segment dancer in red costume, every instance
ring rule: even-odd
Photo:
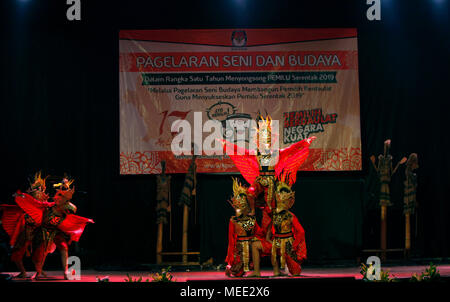
[[[279,268],[284,269],[286,264],[291,275],[298,276],[301,272],[301,265],[307,256],[305,237],[305,232],[294,213],[289,211],[295,201],[295,193],[285,181],[287,179],[282,176],[283,180],[280,180],[277,184],[275,195],[276,203],[276,208],[273,214],[272,233],[273,238],[272,243],[272,261],[274,276],[282,275]],[[278,255],[280,258],[281,265],[277,262]]]
[[[249,189],[249,201],[251,208],[251,213],[254,214],[255,206],[263,209],[263,216],[261,226],[263,230],[267,232],[270,228],[272,211],[275,206],[274,194],[276,181],[278,180],[282,172],[289,176],[287,181],[291,186],[296,180],[297,170],[305,161],[309,154],[309,146],[316,138],[314,136],[295,143],[284,149],[279,150],[274,150],[273,146],[278,146],[272,140],[272,138],[278,139],[278,135],[272,131],[272,121],[270,117],[265,118],[267,119],[259,118],[256,139],[257,152],[250,152],[254,150],[243,149],[236,145],[225,140],[222,140],[226,154],[231,158],[242,175],[251,186]]]
[[[74,180],[69,181],[66,177],[61,183],[56,185],[60,187],[53,198],[53,202],[50,207],[46,208],[43,214],[40,236],[38,238],[39,244],[33,256],[37,270],[36,277],[38,278],[41,272],[47,255],[53,252],[56,248],[60,251],[63,270],[63,275],[64,279],[68,280],[68,247],[72,241],[77,242],[81,236],[87,223],[95,223],[92,219],[74,215],[77,210],[76,206],[70,202],[76,189],[70,187]]]
[[[40,172],[35,176],[35,181],[28,190],[29,194],[18,191],[15,195],[15,201],[17,205],[2,205],[3,212],[2,221],[3,227],[10,238],[10,244],[13,248],[11,258],[17,265],[20,271],[19,277],[26,277],[26,272],[23,263],[23,259],[24,255],[31,255],[36,271],[34,278],[38,279],[46,276],[42,269],[48,252],[53,252],[57,247],[60,251],[64,274],[64,278],[68,280],[68,265],[67,261],[68,257],[68,246],[73,241],[78,241],[84,230],[87,223],[93,223],[93,220],[75,215],[76,207],[70,201],[74,192],[70,187],[73,182],[66,179],[59,185],[60,187],[53,198],[53,202],[47,202],[48,196],[45,192],[45,179],[42,179]]]
[[[15,195],[16,205],[1,205],[3,210],[2,221],[3,226],[10,239],[10,245],[12,248],[11,259],[17,266],[20,272],[15,278],[26,278],[27,276],[25,268],[23,264],[23,257],[32,255],[33,251],[33,240],[37,233],[42,222],[42,215],[46,208],[52,205],[47,201],[49,197],[46,193],[46,189],[45,178],[41,178],[41,172],[35,173],[34,181],[30,186],[26,194],[19,191]]]
[[[259,265],[259,260],[260,252],[269,256],[271,249],[270,243],[265,238],[265,234],[258,225],[254,216],[250,215],[250,207],[248,201],[248,194],[247,189],[239,184],[237,180],[233,178],[233,192],[232,205],[236,212],[236,216],[231,217],[229,222],[228,245],[226,275],[240,277],[250,270],[250,250],[252,254],[254,269],[252,276],[260,276]]]

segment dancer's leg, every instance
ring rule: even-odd
[[[260,267],[260,252],[263,248],[261,242],[259,241],[254,241],[252,244],[252,257],[254,269],[253,273],[249,274],[248,277],[259,277],[261,276]]]

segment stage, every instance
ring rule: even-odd
[[[167,300],[174,300],[190,298],[197,300],[201,299],[214,301],[225,300],[238,297],[280,299],[290,298],[294,295],[304,295],[324,298],[345,299],[352,298],[359,299],[366,294],[374,298],[384,298],[388,297],[387,293],[400,294],[406,298],[412,298],[424,293],[439,295],[448,291],[448,284],[450,280],[450,264],[437,265],[441,278],[432,281],[410,282],[411,275],[416,274],[421,275],[430,265],[415,265],[382,267],[382,271],[388,271],[395,282],[369,282],[363,279],[358,266],[346,267],[318,267],[304,268],[301,275],[296,277],[273,277],[269,267],[263,269],[261,278],[228,278],[223,270],[209,270],[175,271],[171,272],[175,282],[153,282],[152,276],[156,271],[141,270],[119,271],[97,270],[81,270],[81,280],[64,280],[61,271],[47,271],[48,277],[37,281],[31,278],[34,272],[28,272],[29,278],[25,279],[11,278],[0,283],[3,292],[8,292],[32,299],[38,296],[43,296],[58,292],[77,300],[89,297],[122,297],[129,299],[135,295],[144,296],[150,299],[154,297],[163,297]],[[11,277],[18,272],[8,272]]]
[[[313,281],[355,281],[362,280],[362,276],[360,272],[360,267],[356,266],[352,267],[340,267],[304,268],[300,276],[293,277],[289,276],[273,277],[272,271],[268,269],[263,269],[261,278],[243,277],[239,278],[235,277],[230,278],[225,275],[224,270],[206,270],[174,271],[171,272],[175,282],[199,282],[216,281],[223,282],[237,280],[243,281],[248,280],[273,281],[277,280],[290,281],[300,281],[304,280]],[[134,281],[142,277],[141,282],[152,281],[152,275],[157,271],[111,271],[83,270],[81,273],[81,280],[64,280],[61,271],[47,271],[47,278],[43,278],[39,280],[35,280],[31,278],[34,274],[33,270],[28,272],[28,278],[12,278],[9,282],[33,282],[37,283],[42,282],[63,282],[67,283],[74,282],[98,282],[101,280],[112,282],[124,282],[131,277]],[[382,270],[388,272],[392,278],[396,278],[400,281],[410,279],[413,274],[419,275],[427,269],[430,265],[409,265],[407,266],[399,266],[381,267]],[[444,280],[450,278],[450,264],[437,265],[437,269]],[[19,272],[5,272],[4,274],[15,276]]]

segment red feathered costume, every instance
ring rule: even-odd
[[[10,238],[10,244],[13,248],[11,258],[13,262],[21,261],[25,254],[31,254],[37,272],[36,277],[40,276],[47,253],[53,252],[56,246],[64,254],[63,265],[67,274],[67,253],[70,242],[79,240],[87,223],[93,223],[94,220],[71,214],[76,211],[76,207],[69,202],[73,192],[73,189],[68,200],[66,191],[60,190],[55,196],[56,202],[52,202],[40,201],[29,194],[18,191],[15,195],[15,201],[17,205],[1,205],[3,211],[2,218],[2,223],[3,227]],[[37,244],[37,247],[31,251],[30,250],[33,244]]]
[[[306,248],[304,230],[293,213],[287,211],[288,207],[283,210],[279,210],[279,204],[274,195],[279,193],[275,187],[281,183],[286,184],[291,195],[290,187],[295,183],[298,169],[306,160],[309,154],[309,146],[316,138],[314,136],[295,143],[284,149],[278,150],[272,150],[272,121],[269,117],[258,124],[257,152],[239,147],[232,143],[222,140],[226,154],[231,158],[242,175],[251,186],[248,190],[248,196],[252,216],[257,206],[263,209],[263,216],[261,226],[263,233],[267,233],[271,227],[273,237],[272,248],[272,261],[275,276],[279,274],[276,259],[277,255],[281,256],[282,267],[287,262],[291,274],[298,275],[301,271],[301,264],[306,257]],[[294,200],[293,195],[286,199],[285,192],[281,196],[292,204]],[[277,222],[272,221],[277,218]]]
[[[32,240],[37,230],[37,228],[41,226],[43,213],[52,203],[41,201],[28,194],[18,191],[15,195],[15,200],[17,205],[0,205],[3,211],[2,218],[3,227],[10,238],[10,245],[12,248],[11,260],[15,262],[20,261],[25,255],[29,256],[32,252]]]
[[[251,246],[254,241],[258,240],[261,242],[263,249],[263,255],[269,255],[271,251],[271,245],[265,238],[264,232],[258,225],[254,216],[242,215],[238,217],[234,216],[229,220],[228,243],[228,247],[226,261],[228,265],[227,274],[231,274],[238,277],[243,276],[245,272],[249,271],[250,257]]]
[[[281,260],[281,267],[284,268],[286,263],[289,271],[293,275],[300,275],[302,262],[306,259],[307,253],[304,230],[297,218],[292,212],[286,210],[273,215],[272,234],[273,234],[272,257],[280,256]]]
[[[272,263],[274,270],[274,275],[280,275],[279,268],[285,269],[286,263],[289,271],[292,275],[300,275],[301,271],[301,265],[306,258],[307,254],[304,230],[297,218],[293,213],[289,211],[295,201],[295,193],[285,181],[289,178],[283,174],[277,184],[275,193],[276,207],[273,213],[272,234],[273,238],[272,243]],[[281,261],[281,265],[278,264],[277,256],[279,256]]]
[[[226,260],[227,264],[226,275],[233,275],[239,277],[243,275],[250,270],[250,254],[252,250],[252,245],[257,242],[261,243],[262,251],[263,254],[269,255],[271,251],[271,245],[265,238],[266,234],[257,224],[255,216],[249,214],[251,210],[248,201],[248,190],[239,184],[236,179],[233,179],[233,190],[232,205],[236,212],[236,215],[231,217],[229,222],[228,241],[228,247]]]
[[[254,213],[255,206],[263,208],[263,216],[261,226],[264,231],[267,232],[271,222],[272,211],[275,207],[274,193],[276,181],[279,179],[282,173],[288,178],[286,182],[291,185],[295,183],[298,169],[305,161],[309,154],[309,146],[317,137],[311,137],[293,144],[285,149],[279,150],[278,157],[274,156],[271,162],[276,164],[265,163],[262,155],[252,155],[251,152],[225,140],[222,140],[226,154],[231,158],[242,175],[251,186],[249,189],[249,202],[252,209],[252,213]]]
[[[64,274],[64,278],[67,279],[68,267],[67,261],[68,255],[68,248],[71,242],[79,240],[87,224],[95,222],[91,219],[75,215],[76,207],[70,201],[74,192],[73,188],[68,190],[58,190],[53,198],[55,202],[49,207],[47,207],[43,214],[42,223],[41,227],[42,231],[39,238],[39,245],[33,257],[35,260],[37,272],[42,271],[43,264],[48,253],[52,253],[56,248],[60,251]]]
[[[41,178],[41,172],[36,173],[28,191],[31,195],[23,193],[19,191],[15,194],[16,205],[1,205],[2,209],[2,216],[3,226],[10,239],[10,245],[12,248],[11,260],[16,264],[21,273],[16,277],[26,277],[26,271],[23,262],[23,258],[26,254],[28,256],[32,254],[33,240],[38,231],[42,221],[42,215],[46,208],[51,205],[47,201],[49,197],[45,192],[46,190],[45,178]]]

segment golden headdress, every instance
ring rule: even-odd
[[[269,145],[271,144],[272,128],[272,119],[269,114],[265,119],[262,115],[259,115],[257,121],[257,127],[256,131],[257,135],[256,137],[258,146],[260,141],[264,142]]]
[[[30,184],[30,191],[39,190],[43,192],[45,192],[46,188],[46,178],[48,177],[42,178],[41,175],[41,171],[40,171],[36,173],[34,177],[34,181],[31,183]]]
[[[64,178],[61,182],[53,185],[55,187],[59,187],[59,188],[55,194],[54,198],[53,198],[55,201],[60,200],[64,201],[71,200],[73,195],[75,191],[75,187],[70,188],[74,181],[74,179],[69,180],[68,178]]]
[[[293,205],[295,201],[295,192],[291,190],[293,189],[286,182],[287,179],[289,179],[288,175],[284,174],[282,174],[279,181],[277,182],[275,195],[277,206],[277,212],[290,209]]]
[[[237,179],[233,177],[233,195],[231,205],[232,205],[234,209],[244,210],[245,209],[249,210],[249,206],[247,196],[247,188],[241,185]]]
[[[74,179],[69,180],[66,176],[60,183],[57,183],[52,186],[56,188],[59,187],[60,189],[61,190],[70,190],[70,187],[74,181]]]

